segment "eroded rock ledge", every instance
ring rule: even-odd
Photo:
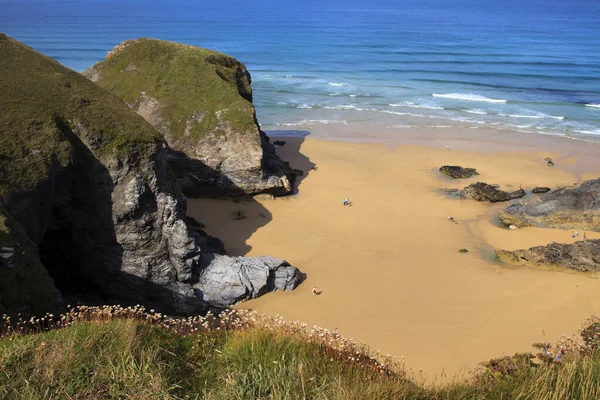
[[[544,246],[537,246],[525,250],[507,251],[505,250],[497,251],[496,254],[500,260],[515,265],[520,265],[533,268],[552,269],[562,269],[583,272],[591,272],[595,273],[600,272],[600,240],[584,240],[569,244],[554,243]]]
[[[506,225],[514,225],[520,227],[532,226],[565,229],[574,229],[594,231],[600,231],[600,179],[586,181],[569,187],[557,189],[534,200],[512,205],[499,213],[500,221]]]

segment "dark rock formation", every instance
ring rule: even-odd
[[[0,197],[9,221],[13,220],[23,229],[9,228],[0,238],[2,264],[0,276],[13,277],[0,285],[24,287],[20,291],[25,297],[34,282],[41,281],[37,303],[46,301],[49,307],[57,302],[51,283],[43,274],[32,278],[41,260],[65,297],[93,294],[103,301],[145,305],[169,313],[187,314],[201,312],[210,305],[194,287],[214,252],[222,249],[222,245],[199,230],[199,224],[187,217],[185,200],[167,165],[168,149],[159,133],[117,98],[80,75],[61,66],[56,62],[5,36],[0,34],[0,110]],[[219,266],[228,265],[232,273],[244,266],[236,258],[222,257]],[[2,287],[2,308],[14,312],[22,306],[7,298]],[[262,266],[266,274],[281,274],[267,262]],[[21,302],[33,312],[41,309],[25,298]],[[212,281],[205,277],[202,287],[209,288]],[[31,279],[31,283],[21,284],[22,279]],[[34,246],[39,247],[39,261],[35,251]],[[4,274],[9,269],[18,273]],[[283,266],[286,275],[290,266]]]
[[[507,225],[544,227],[564,229],[574,229],[600,231],[600,178],[564,188],[559,188],[534,200],[513,205],[500,212],[500,219],[503,224]]]
[[[455,179],[468,178],[480,174],[473,168],[464,168],[460,166],[442,166],[439,170],[441,174],[450,178]]]
[[[554,243],[544,246],[533,247],[526,250],[508,251],[503,250],[495,252],[499,259],[510,264],[519,265],[535,268],[554,269],[562,269],[573,270],[581,272],[596,272],[600,271],[600,240],[585,240],[569,244]]]
[[[244,65],[232,57],[213,51],[175,43],[148,39],[140,39],[121,43],[108,54],[104,62],[98,63],[83,74],[90,79],[118,96],[162,134],[172,149],[168,160],[185,194],[190,196],[225,197],[270,193],[277,196],[290,193],[295,177],[289,166],[278,157],[267,136],[259,129],[252,100],[251,78]]]
[[[506,192],[498,189],[491,185],[481,182],[476,182],[466,187],[459,192],[460,196],[480,201],[496,202],[507,201],[525,196],[525,191],[521,189],[511,192]]]
[[[548,187],[536,187],[532,189],[532,193],[546,193],[550,191],[551,189]]]
[[[41,315],[45,313],[57,313],[61,311],[63,306],[60,294],[55,287],[51,278],[39,259],[38,249],[16,221],[9,216],[4,209],[0,207],[0,314],[15,315],[19,313],[26,315]]]

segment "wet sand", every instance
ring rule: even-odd
[[[296,195],[278,199],[237,202],[202,199],[188,199],[188,213],[206,225],[207,232],[223,240],[229,254],[254,256],[269,255],[284,258],[308,275],[306,281],[293,292],[276,292],[237,306],[329,328],[356,339],[377,350],[404,359],[407,368],[424,375],[428,381],[443,381],[471,370],[488,358],[530,350],[533,342],[558,340],[562,334],[574,334],[585,319],[600,310],[600,280],[576,274],[515,268],[499,263],[494,256],[494,249],[519,249],[552,242],[572,242],[570,231],[534,228],[510,230],[498,224],[497,212],[511,203],[492,204],[460,199],[442,192],[438,188],[461,188],[477,180],[500,185],[503,190],[548,186],[553,188],[600,176],[600,145],[566,139],[517,136],[478,136],[469,132],[426,132],[399,140],[371,133],[348,139],[330,134],[339,141],[314,139],[323,135],[285,139],[289,143],[277,152],[295,168],[306,170]],[[480,176],[455,181],[442,177],[437,170],[442,164],[477,168]],[[241,210],[247,218],[238,221],[231,216]],[[548,168],[543,158],[551,156],[556,165]],[[349,208],[341,204],[346,196],[354,203]],[[323,292],[318,297],[310,294],[313,287]],[[588,238],[600,238],[600,233],[587,233]],[[318,170],[308,170],[316,163]],[[451,215],[458,223],[447,220]],[[525,199],[537,196],[529,193]],[[465,247],[469,253],[459,253]]]

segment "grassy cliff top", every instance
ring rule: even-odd
[[[93,152],[99,157],[115,151],[131,152],[134,147],[154,150],[161,139],[155,130],[140,117],[130,111],[126,105],[114,95],[97,86],[81,75],[64,67],[49,57],[44,56],[25,45],[0,33],[0,197],[11,191],[24,187],[32,187],[41,179],[45,178],[51,165],[68,161],[71,145],[62,133],[65,125],[72,128],[77,125],[83,126],[94,143]]]
[[[192,139],[197,139],[209,134],[224,134],[220,121],[225,121],[234,132],[242,134],[256,128],[252,103],[251,78],[244,65],[234,58],[218,52],[187,45],[152,39],[139,39],[123,42],[107,55],[106,60],[95,65],[84,73],[88,77],[123,100],[137,110],[144,95],[160,102],[160,116],[166,123],[165,127],[173,136],[182,138],[185,134]]]
[[[365,349],[331,331],[298,323],[284,323],[276,318],[262,321],[251,314],[238,323],[226,316],[218,322],[219,329],[200,317],[172,320],[156,314],[144,314],[140,308],[110,307],[96,310],[81,307],[60,318],[43,318],[38,322],[21,324],[17,330],[59,324],[62,328],[35,334],[7,332],[7,324],[0,318],[0,376],[0,398],[58,398],[215,399],[311,399],[376,400],[395,399],[427,400],[536,399],[600,399],[600,351],[597,347],[600,322],[593,323],[581,336],[590,338],[594,346],[566,352],[559,362],[548,360],[535,365],[527,354],[490,361],[494,368],[463,383],[448,383],[431,387],[411,380],[400,370],[396,372],[372,359]]]

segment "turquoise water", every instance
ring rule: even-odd
[[[446,0],[292,1],[256,0],[252,1],[98,0],[0,0],[0,30],[79,72],[103,59],[107,51],[123,40],[141,37],[155,37],[214,49],[233,55],[245,63],[252,75],[255,102],[259,119],[264,129],[280,129],[321,124],[372,124],[395,128],[398,135],[413,127],[492,127],[600,139],[600,0],[508,0],[502,1]]]

